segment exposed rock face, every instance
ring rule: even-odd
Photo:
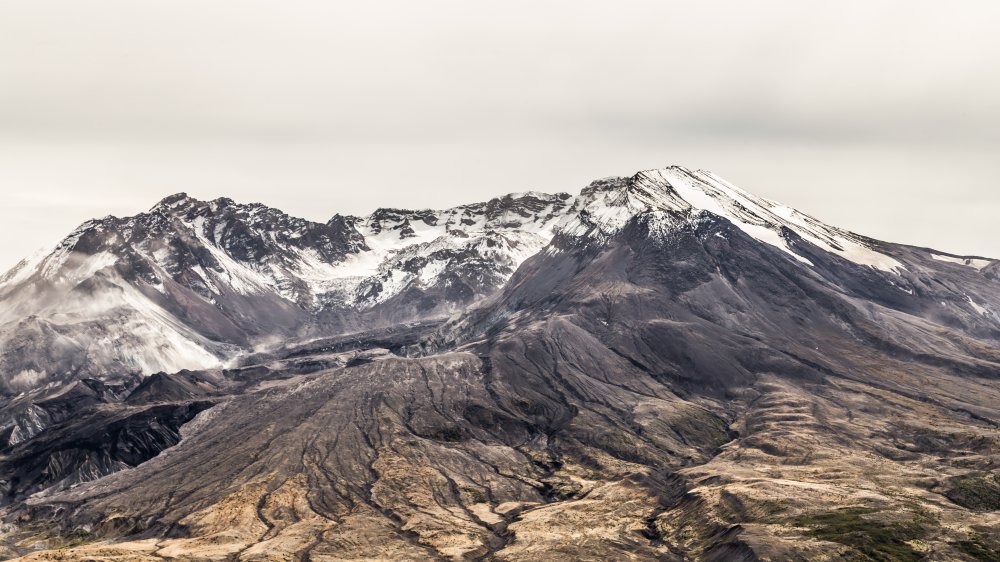
[[[630,560],[993,560],[1000,552],[1000,385],[1000,289],[995,262],[868,240],[741,191],[710,174],[670,168],[595,182],[575,198],[529,194],[441,212],[381,210],[366,219],[338,216],[328,224],[346,249],[330,263],[383,252],[378,272],[355,283],[352,295],[299,301],[274,293],[328,332],[246,354],[233,368],[131,377],[117,386],[94,380],[32,390],[4,406],[8,444],[0,459],[6,493],[6,546],[26,560],[342,560],[347,559]],[[443,321],[429,321],[445,309],[420,300],[461,293],[449,307],[475,305]],[[392,317],[390,309],[418,323],[374,323],[365,331],[349,332],[364,322]]]

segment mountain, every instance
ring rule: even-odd
[[[5,548],[27,560],[342,560],[346,559],[609,560],[994,560],[1000,553],[1000,262],[873,240],[834,227],[779,204],[752,196],[712,174],[671,167],[596,181],[575,196],[524,194],[444,211],[381,210],[366,218],[337,216],[325,225],[300,221],[264,207],[170,197],[147,214],[85,225],[54,253],[13,270],[0,289],[9,312],[4,334],[53,333],[89,351],[63,360],[64,348],[5,336],[3,424],[7,441],[0,453]],[[126,334],[147,324],[174,328],[178,339],[215,357],[187,371],[128,361],[161,343],[167,328],[103,349],[91,326]],[[109,294],[126,294],[113,307],[91,304]],[[76,367],[63,375],[45,367],[61,360]]]
[[[8,305],[0,313],[0,366],[5,374],[0,392],[14,394],[50,382],[97,376],[103,378],[188,369],[218,368],[273,341],[445,316],[496,290],[522,261],[549,242],[552,226],[570,196],[526,193],[441,211],[378,210],[367,218],[335,216],[325,225],[298,219],[259,204],[239,205],[226,198],[203,203],[180,193],[163,200],[146,213],[126,218],[108,217],[83,224],[49,253],[23,261],[0,280],[0,300]]]

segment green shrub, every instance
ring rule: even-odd
[[[915,550],[907,542],[925,536],[926,530],[915,521],[909,522],[884,522],[863,517],[877,510],[862,508],[846,508],[836,511],[802,516],[794,520],[797,526],[810,528],[807,535],[826,541],[833,542],[851,547],[868,558],[880,562],[914,562],[923,559],[923,555]]]

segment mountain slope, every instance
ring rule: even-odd
[[[70,423],[58,421],[0,451],[0,478],[7,484],[6,545],[27,559],[395,559],[872,560],[983,559],[1000,551],[997,467],[1000,463],[1000,348],[997,262],[868,240],[746,194],[708,174],[673,168],[595,182],[545,221],[551,238],[496,289],[479,289],[477,305],[445,321],[298,341],[248,356],[237,369],[156,377],[89,400]],[[91,481],[95,459],[71,450],[82,426],[118,444],[122,419],[137,419],[131,442],[164,448],[157,457]],[[392,224],[405,238],[418,219],[396,211],[378,221],[341,218],[368,243]],[[433,244],[398,253],[385,272],[438,251]],[[56,479],[36,470],[42,458],[63,468]],[[162,419],[166,432],[150,432],[149,418]],[[194,413],[193,421],[174,432],[176,421]],[[73,549],[27,552],[67,544]],[[49,393],[32,400],[53,404]]]

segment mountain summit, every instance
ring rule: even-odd
[[[335,215],[325,223],[306,221],[265,206],[174,195],[135,217],[89,220],[47,254],[23,262],[0,279],[0,482],[3,490],[0,552],[30,560],[453,559],[457,560],[622,559],[640,560],[987,559],[1000,553],[995,517],[1000,507],[1000,262],[869,239],[748,193],[710,173],[675,166],[594,181],[577,195],[526,192],[444,210],[379,209],[367,217]]]

